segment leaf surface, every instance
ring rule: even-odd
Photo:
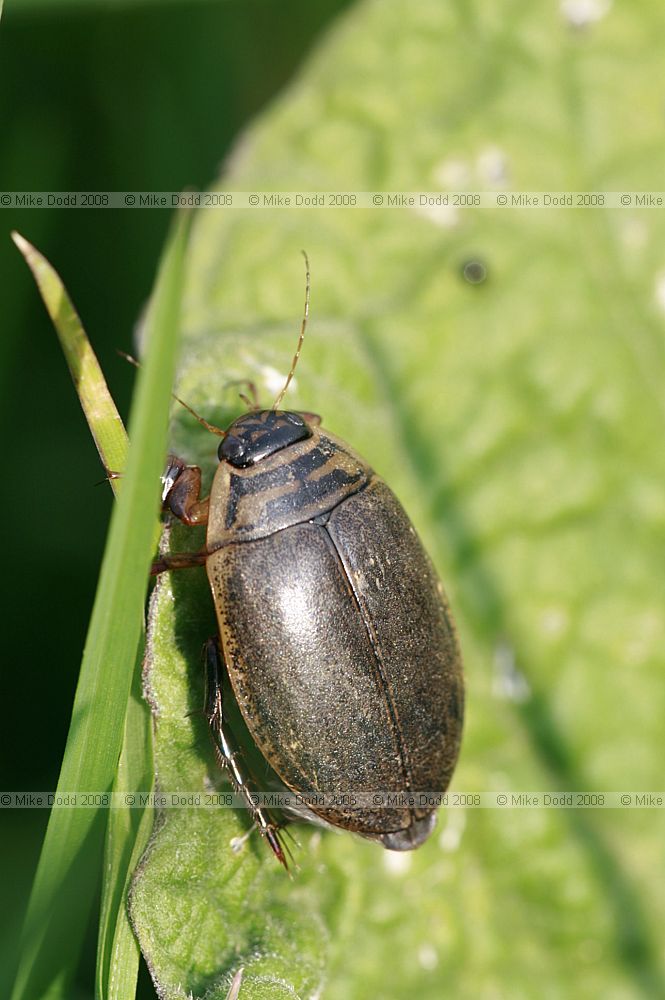
[[[302,303],[302,246],[313,264],[311,330],[287,405],[323,413],[325,425],[360,451],[397,492],[435,559],[457,617],[467,670],[468,704],[464,744],[453,792],[657,791],[662,785],[664,690],[662,677],[664,504],[663,213],[601,208],[492,209],[448,206],[208,210],[197,217],[186,294],[186,341],[178,392],[221,427],[242,409],[230,380],[251,378],[268,405],[285,377],[296,340]],[[228,843],[244,829],[247,817],[228,811],[169,810],[134,883],[132,915],[144,952],[164,996],[224,997],[235,971],[246,968],[239,997],[407,998],[552,995],[630,997],[664,990],[658,939],[665,915],[662,892],[664,825],[662,810],[443,809],[436,835],[413,855],[392,855],[350,836],[297,828],[299,872],[290,884],[256,835],[235,855]],[[615,5],[580,31],[569,5],[362,3],[340,21],[288,91],[244,136],[220,187],[239,191],[598,191],[660,189],[665,162],[661,131],[664,68],[657,43],[665,15],[657,4]],[[195,794],[216,779],[205,727],[197,711],[202,701],[200,646],[216,627],[203,570],[160,582],[152,608],[151,690],[156,711],[155,749],[160,787]],[[212,474],[216,444],[185,415],[175,413],[174,449]],[[463,276],[466,262],[481,261],[487,279],[474,285]],[[169,542],[174,550],[202,544],[178,528]]]

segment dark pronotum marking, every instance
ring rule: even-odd
[[[246,498],[257,497],[280,489],[284,491],[281,496],[265,502],[266,513],[271,514],[286,507],[290,509],[294,497],[304,490],[308,503],[323,498],[334,489],[361,481],[366,475],[360,468],[355,476],[340,470],[317,478],[314,474],[328,463],[335,452],[328,443],[315,447],[310,451],[274,469],[248,476],[230,474],[229,496],[225,519],[225,529],[230,530],[236,519],[239,505]]]
[[[265,515],[268,520],[293,507],[294,492],[304,497],[305,501],[302,506],[310,506],[324,500],[332,494],[336,494],[342,487],[351,486],[364,480],[364,475],[360,473],[353,475],[343,470],[335,469],[330,473],[315,480],[306,480],[301,483],[296,491],[273,498],[265,505]],[[342,501],[336,500],[335,505]]]

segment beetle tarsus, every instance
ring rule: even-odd
[[[95,482],[94,486],[98,486],[116,480],[123,478],[124,474],[120,472],[111,470],[105,467],[105,472],[106,474],[104,479]]]
[[[224,388],[229,388],[235,386],[244,385],[248,388],[251,398],[250,400],[244,393],[239,393],[240,398],[245,402],[249,409],[256,410],[260,409],[260,404],[258,390],[255,382],[249,379],[237,379],[228,381],[224,384]]]
[[[270,828],[266,830],[265,837],[267,841],[277,858],[288,872],[289,868],[282,844],[279,838],[279,834],[277,829]]]

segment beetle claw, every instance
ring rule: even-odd
[[[289,871],[289,867],[284,850],[277,831],[269,828],[266,831],[265,836],[267,841],[277,858],[287,871]]]

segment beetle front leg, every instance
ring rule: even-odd
[[[162,494],[162,502],[163,508],[169,510],[180,520],[188,526],[203,525],[208,523],[209,497],[201,499],[201,469],[197,466],[188,466],[181,459],[171,455],[168,460],[167,466],[162,478],[163,487]]]
[[[288,870],[288,865],[279,833],[278,825],[268,811],[256,804],[252,797],[253,792],[252,781],[249,771],[242,767],[242,755],[231,731],[223,716],[222,699],[222,681],[224,670],[224,663],[217,639],[209,639],[205,646],[206,686],[204,713],[209,725],[214,744],[216,757],[220,766],[228,771],[236,793],[243,797],[251,813],[254,822],[281,864]]]
[[[188,526],[204,525],[208,522],[209,498],[200,499],[201,483],[201,469],[196,466],[190,466],[171,454],[162,478],[162,507],[170,512]],[[166,571],[188,568],[205,564],[208,554],[207,548],[197,552],[191,552],[164,554],[154,561],[151,568],[151,575],[157,575]]]

